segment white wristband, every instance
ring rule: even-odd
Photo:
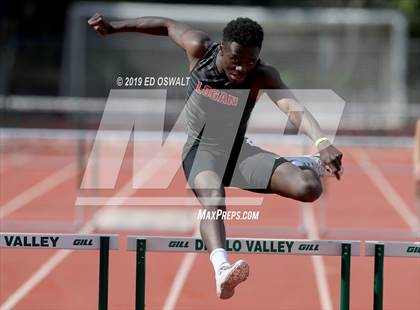
[[[328,138],[324,137],[317,139],[315,142],[316,147],[318,148],[320,143],[327,141],[329,142]]]

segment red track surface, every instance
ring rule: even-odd
[[[193,263],[176,302],[175,309],[321,309],[321,303],[311,257],[297,256],[251,255],[242,256],[251,264],[250,278],[238,288],[234,298],[222,302],[216,298],[213,271],[207,254],[194,255]],[[415,213],[415,192],[412,171],[412,149],[358,148],[344,147],[346,173],[342,181],[328,180],[326,199],[328,205],[327,224],[329,228],[378,229],[402,229],[408,231],[409,228],[360,165],[360,155],[366,156],[376,166],[409,208]],[[98,277],[98,253],[91,251],[73,251],[30,291],[23,295],[16,305],[15,309],[95,309],[97,305]],[[10,142],[2,146],[1,163],[1,209],[14,198],[72,162],[76,162],[75,147],[69,143],[50,143],[43,141],[36,145]],[[77,190],[77,172],[75,167],[66,180],[31,200],[1,220],[5,223],[10,220],[44,221],[49,220],[72,221]],[[386,258],[385,266],[384,309],[420,309],[420,261],[416,259]],[[0,306],[58,251],[52,250],[7,250],[0,251]],[[228,233],[229,226],[242,227],[241,233],[235,232],[235,236],[289,238],[306,238],[306,236],[257,231],[254,227],[296,226],[299,222],[298,204],[294,201],[266,194],[263,206],[246,208],[260,211],[260,220],[247,222],[227,221]],[[126,233],[111,231],[120,234],[120,250],[110,253],[109,302],[110,309],[134,309],[135,253],[126,251]],[[185,254],[151,253],[147,257],[147,309],[162,309]],[[373,297],[373,258],[363,257],[353,257],[351,276],[351,309],[371,309]],[[333,308],[339,309],[340,257],[323,257]],[[183,175],[179,172],[170,188],[163,192],[139,190],[135,196],[149,195],[185,196]],[[115,191],[100,191],[99,194],[110,195],[117,193],[131,178],[131,165],[127,159],[119,176],[117,187]],[[336,235],[330,234],[324,239],[341,239],[370,240],[372,236]],[[233,189],[228,191],[229,196],[262,196],[252,193]],[[409,237],[401,238],[394,236],[393,240],[416,240]],[[139,231],[129,234],[146,234],[151,232]],[[390,236],[375,239],[391,240]],[[230,255],[232,261],[240,256]],[[317,213],[319,207],[317,202],[314,207]],[[17,227],[16,231],[29,230]],[[271,147],[281,153],[282,149]],[[169,236],[177,233],[165,232]],[[249,232],[245,229],[252,226]]]

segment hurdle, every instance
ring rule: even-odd
[[[416,209],[419,222],[420,220],[420,118],[418,118],[416,123],[415,136],[414,135],[415,143],[413,157],[413,165],[415,182],[416,204]],[[417,237],[420,237],[420,228],[418,225]]]
[[[108,307],[108,282],[109,260],[109,250],[119,250],[119,242],[118,235],[77,234],[26,233],[0,233],[0,248],[27,249],[60,249],[83,250],[99,250],[99,282],[98,305],[98,310],[106,310]]]
[[[365,246],[365,256],[374,256],[374,293],[373,310],[379,310],[383,309],[383,294],[384,272],[384,259],[386,256],[391,257],[409,257],[420,258],[420,242],[401,242],[375,241],[366,241]]]
[[[350,270],[351,256],[360,256],[360,241],[328,240],[307,240],[285,239],[268,239],[246,238],[228,238],[226,244],[226,250],[233,253],[256,254],[302,255],[341,256],[341,269],[340,310],[348,310],[350,306]],[[146,261],[146,252],[173,252],[184,253],[189,252],[202,253],[206,253],[207,250],[202,240],[191,237],[172,237],[150,236],[128,236],[127,247],[127,251],[136,251],[136,269],[135,310],[145,309]]]

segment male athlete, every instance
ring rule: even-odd
[[[223,39],[221,43],[212,41],[206,33],[191,29],[188,25],[171,19],[158,17],[145,17],[108,23],[101,15],[95,14],[87,23],[102,36],[120,32],[136,32],[154,35],[167,36],[186,52],[189,64],[190,79],[187,91],[186,114],[188,139],[183,151],[183,168],[189,184],[206,211],[226,210],[225,203],[225,186],[232,186],[265,193],[273,193],[300,201],[309,202],[316,200],[321,194],[322,188],[319,176],[331,174],[340,179],[342,153],[333,146],[323,134],[317,121],[293,96],[282,81],[278,72],[275,68],[263,62],[259,57],[263,39],[263,29],[259,24],[248,18],[238,18],[228,23],[223,31]],[[265,93],[287,115],[292,123],[314,141],[320,153],[318,157],[291,158],[286,159],[253,145],[245,136],[246,127],[252,110],[260,94]],[[241,259],[233,264],[228,263],[225,247],[226,236],[223,218],[218,217],[214,219],[202,218],[200,225],[201,235],[210,254],[210,259],[215,271],[217,294],[219,298],[226,299],[233,296],[235,287],[249,276],[249,265]]]

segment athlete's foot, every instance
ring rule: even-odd
[[[335,176],[331,169],[328,166],[324,165],[320,158],[321,157],[317,154],[313,154],[315,155],[296,156],[290,157],[285,157],[286,160],[299,167],[307,167],[313,170],[321,177],[333,177]],[[341,176],[344,170],[340,170],[339,173]]]
[[[249,267],[248,263],[243,260],[239,260],[231,265],[224,265],[220,268],[219,272],[216,277],[217,296],[222,299],[227,299],[233,296],[235,291],[235,287],[242,282],[246,280],[249,274]]]

